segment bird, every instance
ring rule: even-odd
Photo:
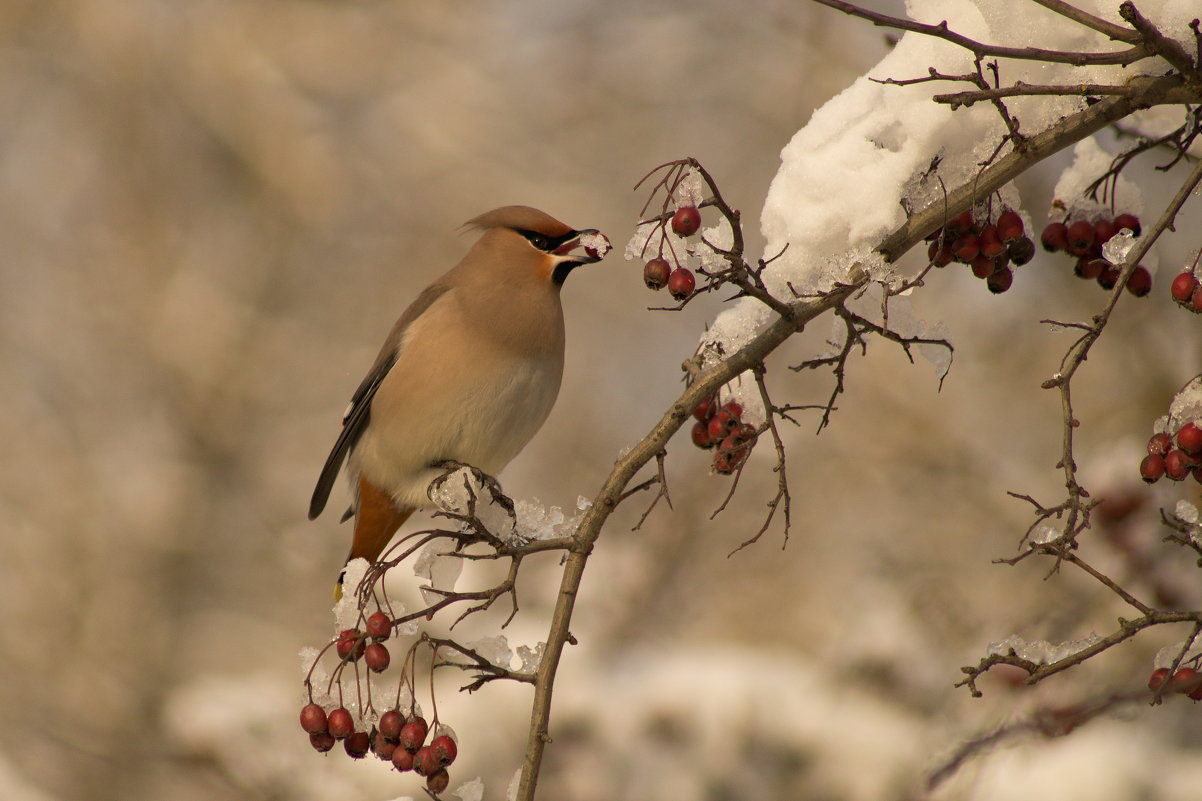
[[[322,513],[344,464],[351,487],[352,503],[343,520],[354,517],[353,539],[344,564],[360,557],[374,563],[405,520],[428,503],[427,488],[446,462],[461,462],[494,477],[528,444],[547,418],[557,398],[564,368],[565,329],[559,289],[575,267],[600,261],[610,246],[598,229],[575,229],[534,207],[514,205],[493,209],[463,224],[481,234],[462,260],[418,294],[397,320],[343,415],[342,427],[316,482],[307,514],[312,521]],[[341,597],[341,573],[334,594]]]

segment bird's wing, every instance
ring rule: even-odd
[[[379,386],[399,357],[406,329],[436,301],[450,289],[450,285],[440,281],[424,290],[404,312],[391,331],[371,368],[353,395],[351,402],[343,416],[343,427],[322,469],[312,496],[308,515],[310,520],[315,519],[324,509],[343,462],[369,423],[371,402]]]

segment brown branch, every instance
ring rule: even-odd
[[[565,645],[573,641],[570,625],[587,560],[605,524],[634,475],[663,448],[689,416],[689,410],[736,377],[762,363],[765,357],[814,319],[834,309],[869,281],[866,272],[857,266],[849,282],[815,298],[801,298],[739,350],[704,371],[698,371],[694,380],[641,441],[617,461],[583,517],[566,559],[544,653],[537,672],[526,752],[517,797],[521,801],[532,801],[547,741],[555,678]],[[1029,138],[1025,150],[1014,150],[986,167],[972,181],[948,194],[946,204],[941,200],[910,216],[906,223],[883,240],[877,250],[890,262],[898,258],[941,224],[946,215],[959,213],[1035,164],[1138,109],[1165,103],[1200,102],[1199,88],[1186,85],[1180,77],[1139,77],[1131,79],[1138,91],[1129,96],[1109,97]],[[1060,54],[1050,51],[1001,49],[988,55],[1066,60],[1072,63],[1125,63],[1144,48],[1138,46],[1115,60],[1113,54]],[[953,35],[943,26],[922,26],[923,32],[947,38]],[[845,11],[848,4],[822,0],[825,4]]]
[[[1090,28],[1105,35],[1110,39],[1130,44],[1138,44],[1141,40],[1140,35],[1136,32],[1092,15],[1071,5],[1063,0],[1034,0],[1032,1],[1086,27]]]
[[[945,40],[968,50],[978,57],[995,57],[1071,64],[1076,66],[1093,65],[1129,65],[1149,55],[1151,50],[1146,43],[1140,43],[1126,50],[1102,53],[1096,53],[1049,50],[1037,48],[1014,48],[985,44],[949,30],[946,20],[934,26],[867,10],[843,0],[813,0],[818,3],[852,16],[863,18],[879,26],[918,33]]]
[[[1127,1],[1119,5],[1119,13],[1141,36],[1145,45],[1153,53],[1161,56],[1182,74],[1189,76],[1196,82],[1202,77],[1198,72],[1197,66],[1179,43],[1163,35],[1157,27],[1144,17],[1136,8],[1133,2]]]
[[[950,105],[954,109],[963,106],[970,106],[977,102],[1008,97],[1029,96],[1104,96],[1108,95],[1129,96],[1134,92],[1130,87],[1118,85],[1082,84],[1074,85],[1033,85],[1017,80],[1013,85],[1004,87],[945,94],[938,94],[931,97],[934,102]]]

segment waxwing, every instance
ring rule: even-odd
[[[462,260],[418,295],[397,321],[343,416],[343,427],[323,467],[311,499],[309,519],[322,513],[344,461],[354,497],[346,517],[354,516],[354,533],[347,561],[360,557],[375,562],[400,526],[417,509],[428,504],[427,489],[443,462],[454,459],[495,476],[523,449],[547,418],[559,392],[564,360],[564,325],[559,289],[573,268],[600,260],[609,244],[595,229],[576,230],[541,211],[527,206],[502,206],[479,216],[465,224],[482,234]],[[586,253],[575,253],[583,236],[592,245]]]

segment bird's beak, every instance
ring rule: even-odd
[[[573,232],[577,235],[553,251],[553,255],[560,256],[568,256],[574,249],[581,248],[585,251],[583,255],[572,255],[570,260],[583,264],[588,264],[600,261],[612,248],[607,237],[596,229],[584,229]]]

